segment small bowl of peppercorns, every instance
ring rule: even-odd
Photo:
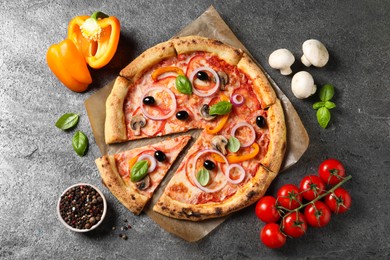
[[[63,192],[58,201],[57,207],[57,211],[60,222],[69,229],[76,232],[87,232],[92,230],[99,226],[103,222],[107,209],[107,203],[105,198],[101,191],[91,184],[83,183],[79,183],[69,187]]]

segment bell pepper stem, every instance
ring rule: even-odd
[[[108,18],[109,16],[102,12],[98,11],[97,11],[93,13],[90,18],[94,19],[95,20],[101,19],[104,18]]]

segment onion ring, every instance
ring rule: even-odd
[[[233,184],[238,184],[243,181],[243,180],[245,177],[245,171],[241,165],[237,164],[232,164],[230,165],[229,165],[226,172],[225,171],[225,176],[227,179],[227,181]],[[239,170],[240,174],[239,178],[235,180],[231,179],[230,176],[230,172],[233,168],[237,168]]]
[[[247,127],[251,130],[251,135],[249,141],[245,143],[241,143],[241,147],[248,147],[254,143],[256,138],[256,134],[254,129],[253,126],[252,126],[246,122],[239,122],[232,128],[231,132],[231,136],[236,137],[235,134],[235,133],[238,128],[246,126]]]
[[[193,183],[201,190],[208,193],[213,193],[219,191],[223,188],[224,188],[227,183],[226,175],[224,175],[225,177],[223,183],[219,186],[213,189],[211,189],[204,187],[200,184],[196,178],[195,168],[196,166],[197,161],[201,155],[208,153],[215,153],[222,157],[228,166],[228,162],[225,156],[221,153],[215,150],[207,149],[200,152],[196,155],[194,159],[194,163],[192,169],[193,174],[191,175]]]
[[[176,111],[177,105],[176,98],[173,92],[168,88],[160,86],[156,86],[148,89],[144,92],[141,98],[140,107],[144,115],[148,118],[152,120],[164,120],[171,117]],[[172,101],[172,105],[173,103],[171,111],[167,114],[162,116],[155,116],[150,114],[145,110],[143,102],[144,97],[151,91],[166,91],[170,96],[173,102]]]
[[[137,162],[142,160],[146,159],[150,162],[150,166],[148,168],[148,173],[150,173],[154,171],[157,165],[156,159],[151,155],[147,154],[143,154],[138,158]]]
[[[190,75],[189,79],[192,84],[193,88],[192,89],[194,94],[195,94],[201,97],[206,97],[210,96],[216,92],[219,89],[220,81],[219,77],[216,71],[209,67],[200,67],[196,69],[190,74]],[[200,71],[207,71],[211,73],[214,76],[215,80],[215,86],[211,89],[205,92],[201,92],[196,89],[193,83],[195,75]]]
[[[238,107],[242,105],[244,102],[245,98],[240,94],[235,94],[233,95],[232,95],[230,100],[232,104]]]

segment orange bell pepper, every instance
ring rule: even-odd
[[[228,120],[229,116],[230,113],[227,114],[222,116],[215,127],[209,126],[206,127],[206,132],[209,134],[217,134],[225,125]],[[222,94],[220,98],[221,101],[229,101],[229,98],[225,95]]]
[[[250,153],[242,154],[243,155],[229,154],[226,157],[226,158],[229,163],[236,163],[243,162],[245,161],[253,158],[259,153],[260,149],[259,145],[256,142],[251,145],[252,149]],[[225,163],[225,161],[220,155],[212,153],[214,154],[211,155],[214,160],[221,163]]]
[[[92,79],[85,60],[75,45],[71,40],[67,39],[60,43],[52,45],[47,51],[46,58],[48,65],[51,70],[64,85],[73,91],[79,92],[83,92],[87,89],[88,85],[92,83]]]
[[[166,66],[168,67],[162,67],[158,68],[152,72],[151,77],[155,82],[159,76],[164,73],[169,72],[175,72],[180,75],[184,75],[184,74],[183,70],[178,67],[170,66]]]
[[[115,54],[119,42],[120,32],[120,22],[116,17],[107,15],[101,12],[96,12],[89,16],[77,16],[70,21],[68,28],[68,38],[74,42],[74,43],[85,58],[89,66],[95,69],[99,69],[108,64]]]

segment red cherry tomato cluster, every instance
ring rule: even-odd
[[[318,171],[318,175],[309,175],[304,177],[301,181],[299,187],[293,184],[287,184],[283,186],[278,190],[276,198],[272,196],[266,196],[260,199],[256,205],[255,212],[258,218],[266,224],[260,232],[260,239],[268,248],[281,248],[286,242],[286,237],[298,238],[305,234],[308,226],[317,227],[325,227],[330,221],[331,217],[331,213],[339,214],[343,213],[349,209],[351,205],[351,197],[347,190],[339,187],[351,178],[351,176],[345,176],[345,170],[343,164],[339,161],[335,159],[327,159],[321,163]]]

